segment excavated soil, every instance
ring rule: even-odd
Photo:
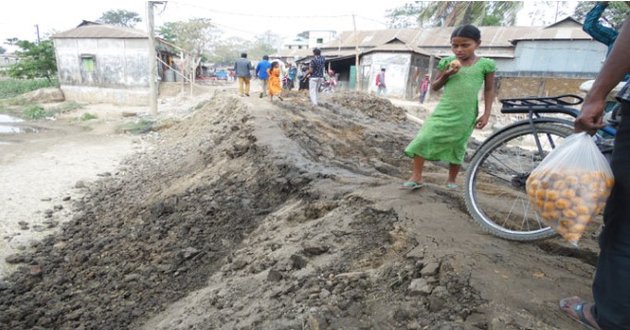
[[[231,91],[221,91],[187,118],[160,133],[151,148],[125,160],[113,175],[88,184],[88,193],[74,204],[74,218],[63,225],[60,232],[10,259],[22,266],[0,284],[0,329],[453,329],[573,329],[576,325],[561,315],[556,306],[558,298],[576,294],[587,297],[597,251],[592,237],[587,237],[578,253],[558,238],[536,243],[515,243],[488,236],[475,226],[464,211],[460,192],[445,189],[446,171],[440,164],[427,164],[427,187],[413,193],[398,189],[399,182],[409,175],[409,160],[400,153],[419,127],[406,119],[405,111],[384,99],[356,93],[337,94],[324,99],[320,108],[309,107],[307,97],[294,93],[281,102],[236,97]]]

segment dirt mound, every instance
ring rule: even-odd
[[[392,104],[388,99],[377,97],[361,92],[344,92],[334,94],[330,100],[332,104],[341,106],[348,109],[358,110],[371,118],[386,121],[400,122],[406,120],[406,114],[405,110]]]
[[[510,249],[507,241],[484,243],[483,236],[461,230],[465,220],[456,196],[430,184],[442,180],[437,173],[429,178],[421,195],[401,194],[397,183],[409,161],[400,153],[417,128],[385,100],[369,97],[365,101],[353,93],[330,97],[321,108],[306,107],[307,98],[299,95],[271,105],[263,100],[217,95],[189,117],[160,134],[153,149],[127,161],[115,175],[92,184],[88,195],[75,205],[76,216],[60,233],[12,259],[25,265],[0,285],[0,329],[60,328],[65,329],[334,329],[338,328],[487,329],[552,328],[528,316],[500,304],[503,314],[496,318],[487,296],[497,299],[513,294],[509,289],[525,290],[521,281],[494,295],[487,287],[518,262],[519,274],[533,271],[517,258],[501,256]],[[578,277],[589,271],[579,262],[562,262]],[[518,252],[530,254],[523,259],[544,258],[536,248],[521,247]],[[427,173],[434,173],[439,168],[427,164]]]
[[[42,88],[19,96],[19,98],[29,101],[41,103],[45,103],[62,102],[66,99],[61,89],[57,88]]]

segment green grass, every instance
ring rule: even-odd
[[[154,129],[155,122],[153,121],[143,119],[136,122],[126,124],[119,127],[118,130],[119,132],[135,134],[144,134],[153,131]]]
[[[60,105],[53,107],[48,110],[48,113],[52,116],[58,114],[64,113],[75,110],[83,108],[83,105],[80,104],[74,101],[67,101],[69,102],[65,102]]]
[[[0,100],[0,113],[4,113],[13,116],[25,119],[36,120],[49,117],[55,117],[56,115],[83,108],[83,105],[73,101],[65,102],[59,105],[52,107],[47,110],[40,105],[36,103],[18,97],[13,99]]]
[[[99,118],[95,115],[90,113],[85,112],[80,118],[81,121],[87,121]]]
[[[45,110],[42,106],[37,104],[33,104],[25,107],[23,113],[24,117],[31,120],[36,120],[44,118],[47,116],[47,112]]]
[[[58,81],[56,80],[49,81],[45,79],[7,79],[5,80],[0,80],[0,99],[4,99],[14,97],[37,89],[49,87],[53,87],[58,86]]]

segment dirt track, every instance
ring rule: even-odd
[[[76,212],[60,233],[18,256],[24,266],[0,284],[0,329],[253,329],[575,329],[576,325],[561,315],[556,305],[559,298],[575,294],[590,298],[590,281],[596,256],[593,237],[586,238],[578,251],[558,239],[526,244],[505,241],[482,233],[463,210],[460,194],[443,188],[447,170],[435,164],[427,167],[427,187],[413,193],[397,189],[401,179],[408,176],[409,161],[400,152],[419,127],[405,119],[404,111],[383,99],[353,94],[336,96],[317,108],[308,107],[306,97],[296,95],[272,104],[265,99],[235,97],[233,90],[219,91],[211,100],[173,127],[162,132],[154,147],[124,161],[113,176],[88,184],[88,193],[74,205]]]

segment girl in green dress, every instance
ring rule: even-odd
[[[474,25],[465,25],[455,29],[451,36],[451,42],[452,50],[455,55],[441,60],[438,65],[439,75],[431,85],[432,91],[437,91],[444,86],[444,92],[434,112],[427,118],[418,134],[411,142],[404,151],[405,155],[413,159],[413,173],[409,180],[403,183],[402,188],[409,189],[421,188],[423,182],[422,173],[425,160],[436,161],[447,161],[450,165],[447,187],[451,189],[457,188],[456,177],[464,158],[467,144],[474,128],[481,129],[487,125],[494,96],[494,79],[496,68],[493,60],[476,56],[475,51],[481,43],[480,31]],[[484,100],[485,106],[483,115],[478,118],[478,95],[482,85],[484,86]]]

